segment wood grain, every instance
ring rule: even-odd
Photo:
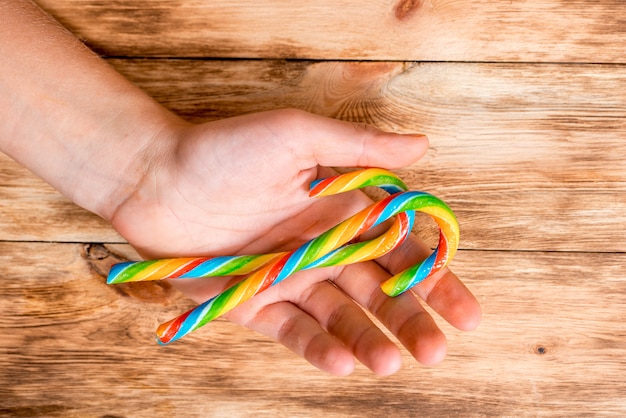
[[[106,242],[121,242],[125,241],[103,219],[73,204],[50,186],[5,155],[0,152],[0,240],[79,242],[101,241]]]
[[[392,377],[377,378],[360,366],[350,378],[330,378],[281,346],[240,326],[219,320],[167,348],[152,343],[155,326],[192,306],[166,283],[106,285],[103,278],[112,262],[139,257],[105,221],[80,209],[3,154],[0,158],[0,417],[208,417],[551,416],[626,416],[626,273],[626,148],[626,2],[619,0],[531,0],[514,2],[433,0],[317,1],[131,0],[35,0],[133,82],[183,118],[199,122],[288,106],[398,132],[424,132],[431,138],[431,149],[422,162],[399,172],[413,188],[433,192],[448,202],[458,215],[462,230],[461,249],[451,266],[477,296],[483,308],[483,322],[476,332],[463,333],[438,320],[449,339],[449,354],[442,366],[421,368],[404,352],[402,371]],[[434,245],[433,227],[425,220],[415,231]]]
[[[626,251],[626,236],[622,227],[626,222],[626,157],[622,140],[626,134],[626,67],[610,65],[448,64],[253,61],[139,60],[111,60],[112,65],[163,104],[185,118],[195,122],[284,107],[296,107],[335,118],[372,124],[381,128],[401,132],[425,132],[430,136],[432,148],[424,160],[400,173],[414,189],[433,192],[448,202],[459,216],[463,234],[461,246],[467,249],[574,251]],[[123,241],[99,219],[81,212],[5,157],[0,159],[0,239],[17,240],[119,242]],[[417,232],[433,239],[428,222]]]
[[[440,367],[422,368],[405,354],[402,371],[389,378],[375,378],[360,366],[353,377],[342,379],[326,376],[269,339],[220,319],[171,346],[162,349],[151,339],[156,324],[191,305],[171,289],[153,283],[142,289],[124,290],[105,285],[99,272],[118,258],[110,253],[133,257],[132,250],[123,245],[106,248],[71,244],[28,243],[0,243],[0,370],[0,415],[63,417],[131,416],[136,417],[171,416],[327,416],[521,416],[623,415],[626,411],[624,399],[626,364],[626,277],[623,272],[625,254],[531,253],[484,251],[461,251],[453,264],[482,302],[485,320],[477,331],[468,333],[449,331],[449,356]]]
[[[626,3],[620,0],[591,1],[535,0],[514,2],[430,0],[381,0],[364,3],[346,0],[309,0],[296,3],[276,0],[231,2],[226,0],[208,2],[199,0],[118,0],[112,3],[80,0],[37,0],[43,7],[100,53],[111,56],[159,56],[257,58],[284,58],[374,60],[553,62],[625,62],[626,40]]]

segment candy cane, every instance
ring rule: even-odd
[[[167,345],[231,310],[266,289],[280,282],[297,271],[320,267],[345,265],[377,258],[394,250],[407,238],[413,225],[415,211],[427,213],[436,221],[440,230],[439,245],[428,258],[385,281],[380,287],[389,296],[397,296],[447,265],[456,253],[459,237],[459,226],[454,214],[444,202],[428,193],[408,191],[406,185],[394,174],[382,169],[365,169],[315,181],[311,184],[310,197],[322,197],[370,186],[377,186],[392,194],[354,215],[293,251],[260,255],[226,256],[207,258],[182,258],[122,263],[112,267],[106,283],[113,284],[133,281],[247,275],[245,279],[193,309],[159,326],[157,330],[157,342]],[[373,240],[352,242],[365,232],[396,216],[395,220],[388,230]]]

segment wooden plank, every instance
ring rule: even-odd
[[[296,107],[335,118],[368,123],[384,129],[402,132],[426,132],[431,139],[432,149],[424,160],[400,173],[413,188],[433,192],[448,202],[456,212],[462,225],[462,249],[491,249],[589,251],[626,251],[626,237],[622,227],[626,222],[626,161],[622,138],[626,137],[626,67],[607,65],[435,64],[321,62],[158,60],[111,60],[112,65],[170,109],[195,122],[284,107]],[[0,240],[20,240],[121,242],[99,219],[81,213],[5,158],[0,158]],[[423,228],[418,233],[429,235]]]
[[[458,212],[464,232],[463,248],[526,249],[580,251],[626,251],[626,236],[618,225],[623,224],[626,205],[626,154],[623,150],[623,138],[626,133],[626,66],[571,65],[362,63],[333,62],[165,61],[163,69],[150,70],[159,65],[149,60],[112,62],[120,71],[174,111],[194,121],[283,107],[295,107],[331,117],[372,124],[383,129],[402,132],[424,132],[431,138],[432,150],[425,160],[403,173],[412,188],[430,191],[441,196]]]
[[[125,242],[122,238],[101,218],[73,204],[50,186],[5,155],[0,152],[0,240],[79,242],[101,241],[106,242]]]
[[[0,415],[9,416],[225,416],[320,416],[360,417],[365,416],[524,416],[625,415],[626,334],[624,330],[626,295],[625,254],[600,254],[461,251],[453,265],[483,304],[484,320],[478,330],[467,334],[449,330],[449,355],[442,365],[428,369],[418,366],[405,354],[402,370],[386,379],[375,378],[360,366],[352,377],[338,380],[317,371],[279,345],[241,327],[219,320],[165,349],[153,343],[152,333],[157,323],[182,311],[190,304],[170,288],[152,284],[140,289],[121,289],[105,285],[99,274],[115,257],[110,250],[126,256],[132,252],[124,246],[86,248],[77,244],[0,243],[0,378]]]
[[[293,2],[274,0],[254,0],[238,1],[236,5],[229,1],[175,0],[120,0],[113,2],[86,0],[37,0],[43,7],[100,53],[111,56],[135,56],[334,59],[365,60],[582,62],[624,62],[626,47],[626,3],[621,0],[591,1],[534,0],[519,2],[484,1],[472,2],[441,0],[389,0],[364,3],[346,0],[312,0]]]

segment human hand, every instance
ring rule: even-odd
[[[154,140],[146,173],[114,211],[111,220],[114,226],[145,258],[255,254],[292,249],[323,232],[371,203],[362,192],[353,192],[326,199],[308,198],[308,185],[312,180],[333,174],[327,166],[375,166],[395,168],[411,164],[426,152],[426,138],[386,134],[373,129],[292,110],[283,110],[256,114],[193,126],[176,124],[165,130]],[[447,270],[397,298],[388,298],[380,289],[380,283],[428,254],[430,250],[413,237],[399,249],[378,261],[298,273],[227,314],[228,319],[274,338],[322,370],[341,375],[348,374],[354,369],[354,356],[377,374],[385,375],[399,370],[401,357],[398,348],[370,320],[358,304],[373,313],[422,364],[433,364],[442,360],[446,350],[446,338],[415,296],[422,298],[451,324],[461,329],[473,329],[480,320],[480,309],[475,299],[454,274]],[[227,288],[232,279],[213,278],[174,282],[176,286],[195,301],[202,302]]]
[[[309,181],[330,174],[320,166],[375,166],[395,168],[413,163],[426,151],[426,140],[389,134],[296,111],[276,111],[192,126],[184,123],[122,77],[30,1],[5,2],[0,9],[0,71],[3,81],[0,85],[0,150],[43,178],[72,201],[106,219],[147,258],[257,253],[293,248],[370,204],[360,191],[319,200],[307,197]],[[390,374],[399,368],[400,352],[353,301],[372,312],[421,363],[432,364],[444,358],[446,339],[411,291],[393,299],[383,295],[378,283],[424,257],[429,251],[414,238],[378,262],[298,273],[231,312],[227,318],[273,337],[321,369],[337,374],[347,374],[354,368],[354,356],[378,374]],[[480,309],[475,299],[452,272],[445,271],[415,287],[414,292],[450,323],[462,329],[471,329],[479,323]],[[228,286],[227,278],[180,282],[180,289],[197,301],[203,301]]]

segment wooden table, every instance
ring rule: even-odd
[[[393,377],[377,378],[360,366],[351,377],[335,378],[318,371],[283,347],[242,327],[220,320],[187,338],[185,342],[162,348],[151,341],[155,325],[192,305],[168,286],[111,287],[104,284],[106,269],[116,260],[137,256],[106,223],[78,208],[5,156],[0,156],[0,415],[57,417],[286,416],[577,416],[626,415],[626,40],[626,3],[622,0],[449,1],[439,0],[360,1],[326,0],[296,2],[279,1],[123,0],[38,0],[40,4],[126,76],[172,110],[192,121],[203,121],[268,109],[291,107],[400,132],[427,132],[433,146],[424,161],[400,172],[414,189],[430,191],[446,200],[456,211],[462,228],[461,249],[452,266],[482,302],[485,317],[478,330],[464,334],[442,324],[449,337],[449,354],[443,365],[425,369],[405,354],[403,369]],[[432,226],[425,224],[419,231],[432,239]]]

